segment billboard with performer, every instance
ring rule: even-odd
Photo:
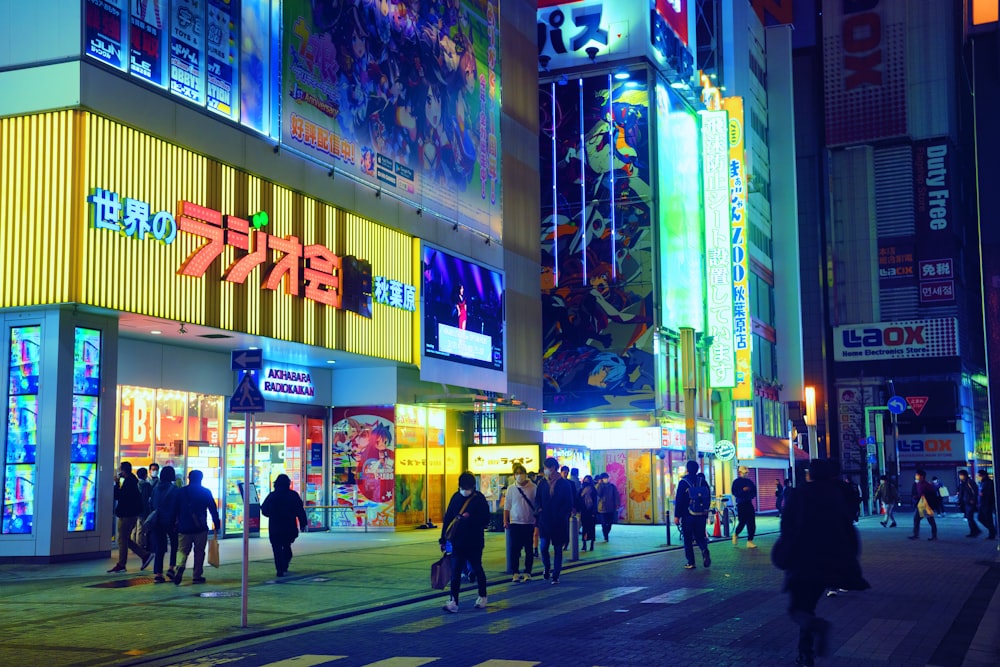
[[[497,0],[401,0],[377,2],[286,0],[283,4],[281,136],[282,143],[441,216],[487,233],[499,229],[501,212],[499,146],[500,107],[499,17]]]

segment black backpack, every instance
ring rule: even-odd
[[[688,484],[689,490],[689,503],[688,510],[689,514],[696,516],[708,516],[711,506],[711,492],[707,484],[697,477],[694,485],[689,480],[683,480]]]

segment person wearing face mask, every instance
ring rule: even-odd
[[[462,574],[466,567],[466,563],[470,565],[475,575],[478,589],[478,597],[474,606],[478,609],[485,609],[487,605],[486,577],[482,563],[482,556],[485,542],[484,532],[489,524],[490,516],[489,506],[483,494],[475,490],[475,477],[469,472],[464,472],[459,477],[459,490],[451,497],[442,525],[442,530],[439,543],[443,552],[446,548],[446,543],[450,541],[452,546],[453,566],[449,600],[442,610],[452,613],[457,613]],[[454,521],[454,526],[449,535],[449,529]]]
[[[535,528],[535,507],[536,485],[529,479],[523,465],[518,464],[513,467],[515,482],[508,489],[504,504],[504,526],[508,531],[508,539],[511,546],[513,576],[512,583],[522,583],[531,581],[533,562],[533,539]],[[525,556],[524,574],[519,573],[520,554],[523,549]]]
[[[544,569],[543,577],[548,580],[551,574],[551,584],[558,584],[562,567],[563,547],[569,541],[569,519],[574,507],[574,500],[571,483],[561,476],[557,459],[550,457],[545,459],[543,473],[546,479],[538,486],[535,505],[540,509],[538,520],[540,539],[540,551]],[[549,547],[550,543],[554,549],[554,563],[550,563]]]

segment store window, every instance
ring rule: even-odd
[[[251,478],[248,490],[249,506],[246,511],[250,521],[250,533],[267,534],[267,526],[260,521],[259,505],[271,490],[276,477],[283,473],[291,479],[291,488],[301,494],[302,484],[302,423],[283,423],[275,421],[259,421],[252,425],[252,444],[248,449],[246,436],[247,428],[244,420],[234,419],[228,424],[226,451],[227,466],[225,478],[225,529],[227,535],[243,534],[243,501],[245,474],[245,460],[249,457]]]
[[[4,465],[4,496],[2,534],[31,534],[33,526],[36,467],[36,455],[38,439],[38,401],[40,370],[41,326],[11,327],[9,350],[9,378],[7,386],[8,411]]]

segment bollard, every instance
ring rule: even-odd
[[[571,517],[570,522],[570,530],[572,542],[571,562],[575,562],[579,560],[579,520],[578,515],[574,513]]]
[[[730,521],[729,508],[728,504],[724,505],[723,516],[723,538],[730,538]]]
[[[669,510],[665,510],[666,524],[666,545],[671,547],[671,519]]]
[[[510,530],[508,526],[505,530],[506,556],[506,568],[505,572],[508,574],[513,574],[513,563],[512,546],[510,536]]]

